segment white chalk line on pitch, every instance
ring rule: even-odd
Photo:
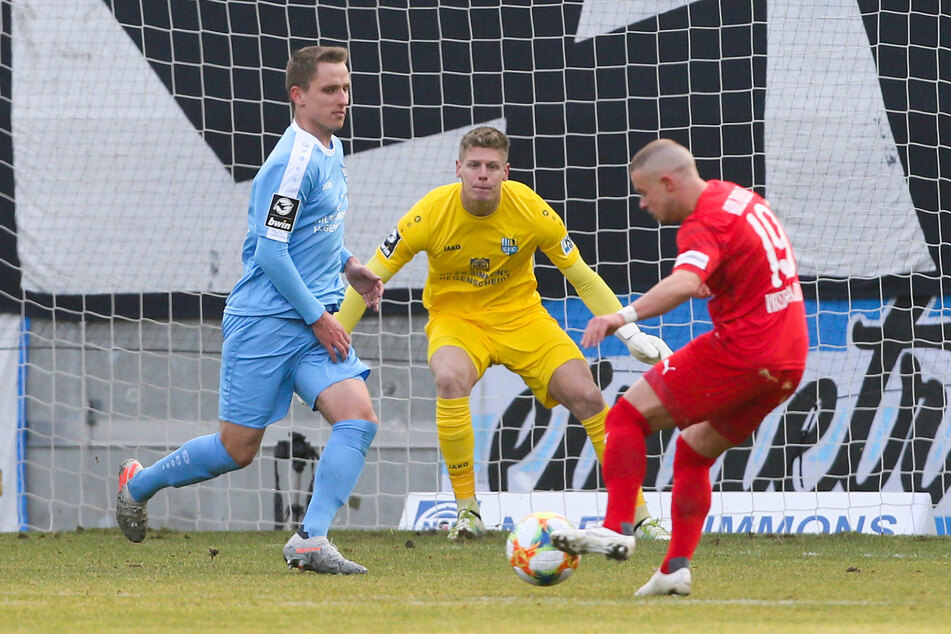
[[[632,602],[667,601],[677,605],[733,605],[767,607],[808,606],[821,607],[825,606],[832,607],[883,607],[907,604],[887,601],[855,601],[835,600],[831,601],[809,600],[715,599],[693,599],[681,597],[636,597],[632,596],[613,599],[571,599],[572,606],[612,606],[620,604],[628,604]],[[513,604],[523,604],[526,600],[525,596],[513,597],[469,597],[452,600],[441,599],[429,601],[390,597],[392,601],[399,600],[401,604],[406,605],[441,607],[453,607],[462,605],[479,603],[492,604],[508,603]],[[290,607],[306,607],[360,604],[366,600],[356,598],[351,600],[289,601],[278,601],[279,605]],[[565,597],[534,597],[530,600],[537,603],[548,601],[564,601]],[[378,599],[387,600],[387,597],[374,596]]]

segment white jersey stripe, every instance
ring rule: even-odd
[[[316,140],[312,135],[306,133],[294,123],[292,127],[296,133],[294,141],[278,192],[279,195],[291,197],[298,200],[300,189]]]

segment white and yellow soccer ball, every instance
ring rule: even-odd
[[[515,574],[521,579],[533,585],[548,586],[559,584],[569,578],[577,568],[580,562],[580,556],[561,552],[551,542],[550,532],[574,528],[566,518],[556,513],[547,511],[539,511],[530,514],[521,519],[509,535],[506,545],[506,553]]]

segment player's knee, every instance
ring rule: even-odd
[[[592,382],[590,386],[581,386],[567,395],[564,405],[571,411],[574,416],[580,420],[585,420],[600,413],[606,406],[602,393]]]
[[[259,449],[260,443],[252,443],[242,442],[223,437],[222,444],[225,450],[239,468],[244,468],[252,463]]]
[[[229,454],[240,469],[246,467],[252,463],[257,453],[257,447],[253,448],[244,448],[233,450],[228,450]]]
[[[456,398],[467,397],[471,393],[472,383],[467,373],[456,369],[446,369],[434,374],[434,379],[437,395],[443,398]]]
[[[625,398],[620,398],[611,408],[607,416],[605,423],[605,428],[608,433],[620,433],[625,432],[632,427],[638,429],[646,436],[654,432],[655,430],[645,417],[641,411],[633,405]]]
[[[379,421],[377,416],[375,412],[371,406],[368,408],[363,410],[359,415],[354,417],[362,420],[370,422],[376,425],[379,425]]]

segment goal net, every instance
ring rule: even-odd
[[[720,459],[710,474],[723,505],[771,491],[782,503],[771,526],[790,531],[896,531],[895,494],[926,501],[927,518],[917,530],[947,532],[950,477],[947,402],[950,316],[943,300],[949,251],[948,104],[947,13],[928,2],[782,0],[625,2],[621,0],[364,2],[73,0],[0,0],[0,484],[0,530],[113,527],[116,467],[127,456],[149,464],[192,437],[216,431],[223,299],[238,278],[251,179],[289,122],[283,72],[290,50],[316,43],[345,45],[350,49],[354,102],[342,131],[351,186],[347,247],[365,261],[411,204],[432,188],[456,180],[454,163],[461,134],[478,124],[494,125],[510,135],[512,178],[529,184],[561,214],[583,256],[626,303],[669,273],[676,251],[674,228],[659,229],[636,205],[626,171],[631,154],[652,139],[668,136],[692,148],[703,177],[732,180],[767,196],[796,248],[809,317],[810,347],[807,371],[796,394],[767,418],[751,440]],[[382,425],[356,490],[335,527],[441,527],[454,512],[435,434],[435,392],[425,359],[424,258],[419,257],[390,282],[381,316],[365,316],[353,342],[373,370],[368,384]],[[586,521],[604,512],[598,466],[580,425],[563,407],[545,411],[532,401],[518,377],[494,366],[472,394],[477,480],[483,502],[514,494],[522,507],[498,506],[496,526],[536,507],[587,494]],[[289,529],[306,504],[314,466],[330,428],[317,414],[296,402],[285,419],[268,428],[260,456],[252,466],[202,485],[162,492],[149,504],[153,525],[187,529]],[[537,276],[546,307],[577,340],[590,314],[555,267],[539,254]],[[645,370],[615,341],[586,352],[609,404]],[[697,300],[643,326],[676,349],[711,327],[703,302]],[[651,438],[646,487],[654,514],[666,519],[675,431]],[[765,520],[744,510],[753,527],[736,518],[708,522],[707,530],[756,530]],[[831,493],[849,498],[840,509]]]

